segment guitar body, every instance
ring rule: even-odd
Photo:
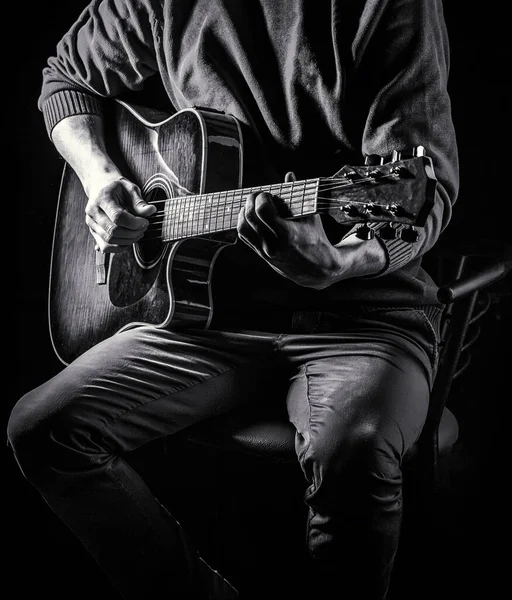
[[[384,239],[399,237],[411,243],[418,237],[411,225],[422,226],[433,205],[436,182],[431,160],[420,146],[406,152],[394,152],[391,162],[372,155],[360,166],[346,165],[332,177],[283,182],[248,130],[243,133],[249,142],[244,151],[241,125],[233,116],[200,109],[186,109],[170,115],[118,101],[110,105],[115,114],[107,118],[107,150],[126,178],[138,185],[145,200],[157,207],[142,240],[123,253],[103,254],[94,250],[95,242],[85,223],[86,195],[75,172],[66,165],[62,177],[53,242],[49,298],[49,320],[52,343],[59,359],[66,365],[105,338],[142,324],[175,329],[183,327],[208,328],[213,316],[212,280],[215,261],[223,248],[236,242],[238,215],[251,191],[266,191],[279,200],[276,205],[283,218],[297,218],[316,213],[325,213],[341,224],[361,223],[358,236],[368,240],[376,233],[368,228],[368,222],[383,222],[377,234]],[[250,187],[242,188],[242,179]]]
[[[79,180],[72,169],[66,166],[63,172],[56,218],[51,265],[49,300],[49,321],[51,338],[56,354],[64,364],[68,364],[92,346],[116,333],[141,324],[175,328],[186,325],[207,329],[211,320],[213,308],[210,282],[216,257],[223,247],[236,242],[236,231],[169,242],[154,239],[144,240],[124,253],[103,255],[94,250],[94,240],[85,224],[86,196]],[[242,137],[238,122],[232,116],[194,109],[186,109],[171,116],[138,108],[121,102],[114,102],[115,118],[107,142],[109,151],[128,179],[139,185],[145,198],[153,203],[170,197],[186,203],[186,195],[241,188],[242,181]]]

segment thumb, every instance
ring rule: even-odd
[[[157,207],[153,204],[147,202],[143,199],[142,194],[139,187],[135,186],[131,193],[132,206],[135,213],[136,214],[146,217],[153,215],[157,211]]]

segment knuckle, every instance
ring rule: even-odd
[[[122,210],[118,208],[113,208],[110,214],[110,221],[111,219],[113,225],[110,226],[112,227],[116,227],[120,221],[123,214]]]
[[[251,206],[246,206],[245,213],[245,218],[249,221],[255,217],[255,210],[254,205],[249,205]]]
[[[91,218],[95,216],[97,214],[98,210],[96,205],[91,201],[90,201],[86,204],[84,213],[85,211],[86,216]]]
[[[104,240],[108,243],[112,240],[114,233],[113,235],[113,230],[111,227],[107,227],[106,226],[104,235],[102,236]]]
[[[255,205],[254,211],[256,215],[260,217],[265,215],[266,213],[266,201],[264,198],[263,200],[257,201]]]

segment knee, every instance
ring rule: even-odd
[[[400,444],[389,431],[375,423],[366,421],[353,424],[343,431],[329,432],[325,435],[312,437],[306,459],[310,464],[311,469],[322,477],[328,474],[337,475],[342,475],[346,478],[367,479],[376,478],[381,482],[383,478],[389,481],[395,481],[400,478],[401,451]]]
[[[31,464],[44,461],[43,457],[47,444],[45,439],[49,437],[47,419],[43,411],[45,400],[33,391],[26,394],[16,403],[11,412],[7,426],[7,444],[11,449],[24,475],[28,478],[28,474],[31,470]]]
[[[81,439],[79,424],[81,415],[76,415],[75,403],[49,393],[44,385],[27,393],[16,403],[11,412],[7,426],[7,443],[12,450],[17,463],[23,475],[29,480],[33,482],[52,469],[59,471],[63,470],[75,460]]]

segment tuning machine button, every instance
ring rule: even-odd
[[[409,243],[413,243],[417,241],[419,237],[419,233],[412,227],[404,227],[400,232],[400,238],[404,241]]]
[[[388,223],[378,231],[378,234],[380,238],[388,240],[396,239],[398,235],[398,230],[394,227],[389,223]]]
[[[356,232],[357,237],[364,240],[370,240],[374,238],[375,234],[374,230],[369,227],[367,223],[365,223],[358,227],[358,228]]]
[[[412,147],[406,148],[400,151],[394,150],[392,154],[391,162],[395,162],[412,158],[416,156],[425,156],[425,147],[421,146]]]
[[[368,166],[375,166],[384,164],[384,157],[376,154],[367,154],[369,155],[365,155],[365,165]]]

